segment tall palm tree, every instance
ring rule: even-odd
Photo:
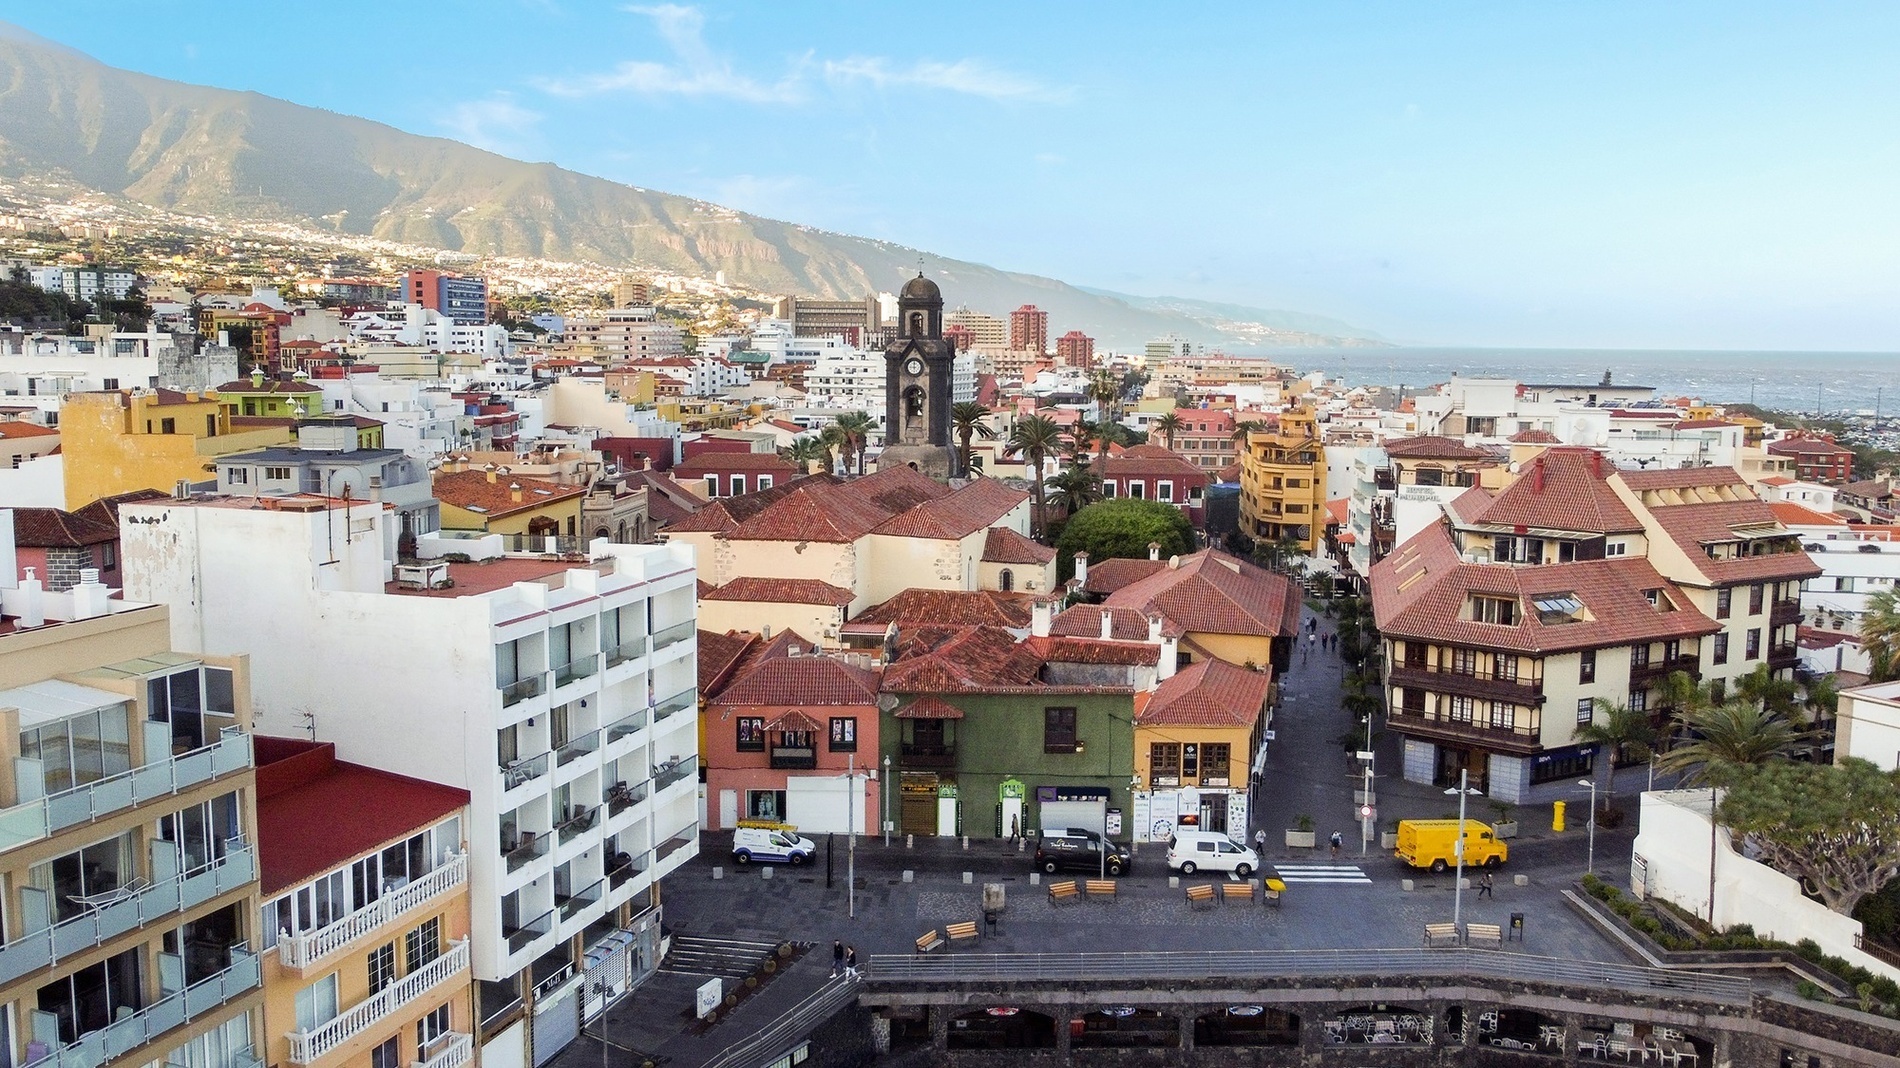
[[[1087,396],[1097,404],[1099,413],[1098,422],[1105,424],[1113,422],[1119,416],[1119,407],[1123,393],[1121,379],[1108,371],[1098,371],[1091,379],[1086,391]]]
[[[1043,513],[1045,505],[1044,464],[1048,457],[1059,452],[1062,446],[1063,431],[1055,422],[1041,415],[1031,415],[1018,420],[1008,439],[1011,449],[1019,453],[1031,468],[1034,509],[1032,525],[1038,538],[1043,537],[1046,529]]]
[[[869,434],[875,427],[875,420],[867,413],[860,411],[846,411],[839,415],[833,424],[845,437],[845,457],[848,467],[854,460],[857,473],[863,474],[864,454]]]
[[[1757,665],[1753,672],[1736,679],[1736,695],[1738,699],[1754,703],[1766,710],[1776,712],[1796,722],[1803,721],[1805,710],[1799,699],[1801,687],[1791,679],[1777,677],[1766,663]]]
[[[1806,735],[1783,715],[1747,701],[1735,701],[1709,707],[1691,709],[1680,716],[1689,733],[1689,739],[1677,745],[1657,760],[1660,769],[1686,771],[1685,782],[1720,777],[1723,768],[1777,762],[1788,759]]]
[[[1833,720],[1836,715],[1840,696],[1835,676],[1831,673],[1817,676],[1807,683],[1802,698],[1810,722]]]
[[[1085,456],[1079,459],[1066,469],[1049,479],[1047,485],[1050,492],[1048,502],[1051,508],[1060,507],[1070,515],[1101,499],[1101,484]]]
[[[1151,433],[1159,433],[1162,437],[1166,446],[1170,450],[1174,449],[1176,435],[1185,423],[1174,410],[1170,410],[1151,423]]]
[[[1859,628],[1860,643],[1871,659],[1870,680],[1876,682],[1891,681],[1900,677],[1900,587],[1891,586],[1873,595],[1869,600]]]
[[[1086,462],[1092,451],[1100,429],[1099,425],[1085,416],[1079,416],[1069,428],[1069,439],[1064,448],[1072,462],[1080,461]]]
[[[835,422],[823,428],[817,440],[824,451],[824,469],[827,474],[835,474],[837,466],[834,455],[842,456],[848,468],[849,460],[849,437]]]
[[[951,410],[951,423],[959,441],[960,466],[966,474],[972,467],[972,438],[993,439],[996,433],[986,422],[991,410],[979,402],[967,401],[953,404]]]
[[[1594,715],[1591,722],[1577,725],[1573,732],[1573,740],[1609,747],[1610,759],[1604,762],[1602,777],[1607,780],[1602,793],[1602,807],[1607,811],[1613,798],[1615,765],[1627,760],[1646,761],[1650,758],[1657,735],[1647,712],[1631,709],[1626,705],[1599,697],[1592,700]]]
[[[1096,437],[1098,457],[1099,462],[1105,463],[1111,445],[1127,443],[1128,431],[1119,422],[1103,422],[1096,430]]]
[[[822,461],[829,471],[830,448],[816,436],[802,436],[794,439],[788,447],[778,450],[781,456],[796,467],[801,475],[809,471],[811,462]]]

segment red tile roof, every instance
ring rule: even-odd
[[[1165,633],[1177,636],[1192,633],[1280,636],[1295,634],[1301,602],[1300,588],[1285,577],[1267,571],[1218,550],[1208,549],[1180,559],[1178,567],[1166,567],[1110,595],[1104,603],[1110,607],[1135,609],[1145,615],[1161,615]]]
[[[1679,431],[1685,430],[1704,429],[1731,427],[1740,425],[1721,419],[1701,419],[1697,420],[1682,420],[1672,424],[1671,429]]]
[[[1083,588],[1086,593],[1107,595],[1147,577],[1165,568],[1167,561],[1142,558],[1109,558],[1098,562],[1091,561]]]
[[[862,623],[898,623],[901,629],[906,624],[925,624],[959,626],[989,626],[1022,629],[1030,626],[1033,609],[1028,596],[1020,594],[1007,594],[996,591],[964,591],[918,588],[911,588],[858,614],[852,621]]]
[[[927,501],[943,497],[952,492],[949,487],[932,479],[906,464],[878,470],[874,473],[852,479],[845,483],[853,494],[870,502],[891,516]]]
[[[1426,435],[1416,437],[1392,439],[1384,442],[1382,446],[1388,457],[1434,459],[1475,460],[1488,459],[1490,454],[1481,449],[1469,446],[1459,440],[1444,436]]]
[[[541,508],[582,497],[586,492],[583,487],[570,486],[514,474],[497,474],[495,482],[488,482],[488,472],[476,470],[455,472],[436,472],[433,484],[433,495],[442,502],[492,517],[503,516]],[[519,503],[513,500],[514,488],[519,485],[522,497]]]
[[[843,607],[849,604],[855,595],[851,591],[819,580],[757,577],[740,577],[700,595],[703,600],[812,605]]]
[[[335,760],[335,745],[256,735],[258,847],[261,891],[267,898],[375,849],[418,832],[456,813],[468,803],[468,791]]]
[[[1847,520],[1831,513],[1823,513],[1795,502],[1778,501],[1769,503],[1769,509],[1776,519],[1785,525],[1806,525],[1847,526]]]
[[[781,648],[776,655],[767,655],[741,666],[730,683],[709,699],[709,703],[723,705],[809,706],[875,705],[879,686],[879,671],[854,666],[834,657],[818,655],[789,656]]]
[[[16,546],[32,548],[76,548],[116,541],[119,537],[118,526],[91,517],[54,508],[27,507],[13,509],[14,542]]]
[[[1843,454],[1852,455],[1851,450],[1832,442],[1814,438],[1787,438],[1768,443],[1766,449],[1770,454],[1783,455],[1836,456]]]
[[[1161,646],[1137,642],[1106,640],[1091,636],[1026,637],[1020,645],[1040,658],[1044,663],[1137,666],[1156,666]]]
[[[37,437],[56,437],[59,433],[57,429],[15,420],[0,421],[0,439],[23,439]]]
[[[1101,466],[1099,474],[1105,478],[1148,477],[1172,477],[1186,480],[1184,484],[1194,483],[1205,484],[1207,472],[1180,455],[1160,445],[1140,445],[1130,447],[1117,454],[1110,455]]]
[[[896,515],[876,528],[875,534],[943,540],[962,539],[994,525],[1029,498],[1029,493],[1013,489],[994,479],[978,478],[945,496],[920,503]]]
[[[220,394],[230,393],[255,395],[278,394],[304,394],[321,392],[321,387],[306,381],[266,380],[260,384],[255,384],[251,379],[237,379],[214,387],[213,392]]]
[[[1561,444],[1561,439],[1549,431],[1538,429],[1525,429],[1510,436],[1507,441],[1514,444]]]
[[[1328,516],[1328,525],[1342,525],[1347,522],[1350,506],[1350,498],[1340,498],[1326,502],[1326,508]]]
[[[1110,618],[1111,638],[1123,641],[1146,641],[1149,633],[1148,617],[1136,609],[1127,607],[1111,608],[1103,605],[1079,604],[1060,612],[1051,622],[1051,635],[1097,638],[1101,638],[1101,620],[1105,614]]]
[[[913,699],[895,711],[894,716],[899,719],[962,719],[966,717],[962,710],[937,697],[926,694]]]
[[[1006,631],[996,627],[968,627],[949,639],[885,667],[884,690],[899,693],[944,693],[1002,691],[1018,691],[1037,687],[1042,661],[1030,650],[1024,648]]]
[[[698,676],[702,694],[716,692],[724,686],[730,675],[757,639],[756,635],[743,632],[718,633],[701,629],[697,633],[697,654]]]
[[[737,496],[719,498],[704,502],[692,508],[692,514],[670,525],[669,530],[683,532],[728,532],[746,520],[763,512],[771,505],[800,488],[819,482],[836,485],[840,480],[834,476],[822,474],[800,477],[777,483],[772,487]],[[658,480],[667,476],[649,475],[650,484],[658,484]],[[673,486],[681,485],[667,477],[667,482]]]
[[[1639,493],[1649,490],[1680,489],[1694,487],[1745,486],[1745,481],[1735,469],[1728,467],[1708,467],[1704,468],[1668,468],[1653,470],[1619,470],[1615,477],[1630,489]]]
[[[1204,659],[1193,664],[1160,683],[1145,702],[1138,702],[1134,718],[1138,726],[1231,726],[1251,729],[1261,716],[1272,682],[1271,671],[1250,671],[1218,659]]]
[[[1614,469],[1596,450],[1566,446],[1549,448],[1528,463],[1510,485],[1495,495],[1476,488],[1454,499],[1448,507],[1461,525],[1512,529],[1520,527],[1583,533],[1609,533],[1641,531],[1642,525],[1605,482]]]
[[[1704,548],[1710,544],[1787,533],[1766,502],[1752,499],[1650,507],[1649,511],[1670,538],[1689,557],[1691,563],[1714,583],[1729,583],[1797,579],[1820,576],[1821,570],[1805,552],[1797,550],[1719,560],[1710,558]]]
[[[987,533],[985,545],[981,558],[982,562],[989,563],[1044,566],[1055,559],[1055,549],[1040,544],[1006,527],[991,527]]]
[[[882,509],[840,486],[802,478],[794,489],[759,512],[726,531],[728,538],[742,540],[850,543],[869,533],[889,517]]]

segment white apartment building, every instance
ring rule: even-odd
[[[334,414],[369,417],[384,423],[384,445],[418,458],[436,457],[473,441],[474,423],[463,402],[445,389],[423,389],[420,381],[403,379],[386,379],[375,373],[362,373],[335,380],[330,378],[312,380],[322,390],[324,410]]]
[[[856,349],[842,348],[819,357],[805,376],[806,402],[809,407],[865,411],[880,416],[885,404],[886,361],[883,353],[867,353]],[[952,404],[973,401],[976,395],[976,353],[963,351],[952,360]]]
[[[608,310],[599,318],[565,320],[562,331],[563,349],[570,355],[597,354],[610,359],[664,359],[684,355],[684,332],[677,324],[657,321],[653,307],[633,307]]]
[[[527,1000],[529,1022],[583,997],[590,949],[658,929],[658,881],[697,853],[701,803],[697,781],[696,574],[690,547],[590,544],[588,561],[502,553],[500,535],[441,543],[481,561],[394,567],[385,558],[382,507],[331,498],[297,497],[262,501],[228,498],[167,500],[121,511],[123,553],[139,595],[171,606],[173,634],[183,649],[240,649],[252,653],[262,733],[335,742],[340,759],[467,790],[472,965],[484,1004]],[[491,1036],[495,1065],[520,1065],[521,1034]],[[581,936],[617,915],[613,930],[593,944]],[[547,1052],[538,1027],[531,1043]]]
[[[511,344],[505,328],[497,324],[464,324],[418,304],[399,304],[378,312],[366,312],[351,316],[341,321],[354,342],[367,345],[424,347],[434,352],[468,353],[485,358],[503,358],[511,353]]]

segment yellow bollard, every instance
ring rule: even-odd
[[[1566,828],[1566,814],[1567,802],[1560,800],[1553,802],[1553,818],[1552,829],[1556,832],[1563,832]]]

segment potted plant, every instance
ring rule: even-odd
[[[1496,839],[1505,839],[1517,837],[1518,832],[1518,825],[1513,816],[1514,808],[1510,803],[1493,800],[1490,805],[1497,817],[1493,828]]]
[[[1386,829],[1381,831],[1380,838],[1380,848],[1387,850],[1397,849],[1398,841],[1398,820],[1394,819],[1387,822]]]
[[[1309,815],[1302,815],[1297,818],[1296,829],[1285,830],[1285,845],[1290,848],[1314,848],[1316,844],[1316,835],[1313,818]]]

